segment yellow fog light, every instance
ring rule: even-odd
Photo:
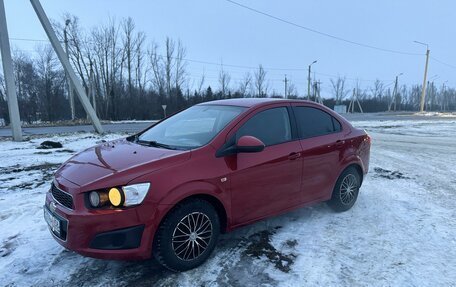
[[[109,191],[109,199],[112,205],[116,207],[118,207],[122,205],[125,199],[123,192],[121,191],[117,188],[111,188]]]

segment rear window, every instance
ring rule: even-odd
[[[341,131],[341,126],[340,122],[329,114],[317,108],[309,107],[293,107],[298,127],[299,133],[300,138],[308,138],[325,135]]]

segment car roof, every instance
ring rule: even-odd
[[[201,103],[198,105],[225,105],[234,106],[249,107],[247,108],[253,107],[270,104],[271,103],[275,103],[279,102],[284,103],[315,103],[310,101],[304,100],[295,100],[275,98],[232,98],[234,99],[230,99],[216,100],[208,102]]]

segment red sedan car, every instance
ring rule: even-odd
[[[346,211],[354,205],[364,176],[368,170],[371,138],[363,131],[355,128],[343,118],[324,106],[309,101],[262,99],[231,99],[198,104],[172,116],[133,136],[101,144],[81,152],[64,163],[56,173],[52,186],[46,197],[44,215],[53,236],[62,245],[83,255],[107,259],[146,259],[153,256],[163,265],[172,270],[187,270],[202,264],[214,249],[219,234],[250,223],[300,207],[324,201],[337,211]]]

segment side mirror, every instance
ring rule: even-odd
[[[252,136],[243,136],[239,138],[237,142],[235,142],[234,135],[230,140],[223,145],[216,153],[216,157],[222,157],[239,153],[248,153],[261,152],[265,148],[265,144],[257,138]]]
[[[265,146],[265,145],[262,141],[255,137],[246,135],[239,138],[236,144],[236,148],[237,152],[242,153],[249,153],[260,152],[264,150]]]

